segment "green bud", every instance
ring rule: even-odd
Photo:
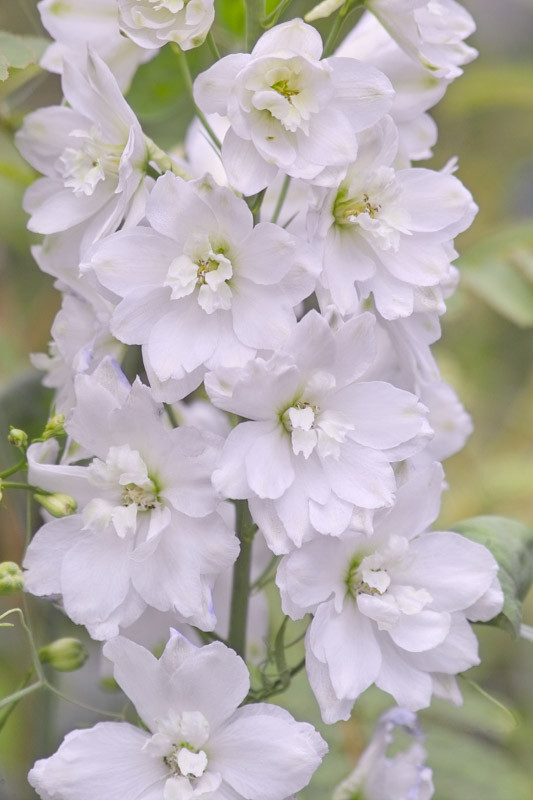
[[[45,427],[42,438],[46,440],[52,438],[63,435],[65,435],[65,431],[64,427],[65,417],[63,414],[56,414],[49,419]]]
[[[15,428],[11,426],[10,431],[8,435],[8,440],[9,444],[22,449],[26,449],[28,445],[28,436],[26,432],[20,429]]]
[[[0,563],[0,596],[5,596],[13,594],[23,590],[24,586],[24,580],[23,573],[20,567],[14,562],[9,561]]]
[[[39,659],[41,663],[49,665],[56,670],[65,672],[74,671],[81,668],[85,663],[89,655],[83,643],[77,639],[68,637],[59,639],[44,647],[39,650]]]
[[[38,493],[34,495],[35,500],[41,505],[53,516],[59,518],[74,514],[77,509],[77,503],[75,499],[65,494],[56,494],[46,495]]]

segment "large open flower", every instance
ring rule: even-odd
[[[121,637],[105,644],[104,653],[114,664],[115,679],[134,704],[146,728],[141,730],[128,723],[103,722],[88,730],[75,730],[67,736],[56,754],[35,763],[28,780],[43,800],[93,800],[97,797],[113,800],[134,797],[138,800],[189,800],[214,797],[221,800],[282,800],[307,785],[328,747],[310,724],[297,722],[285,709],[269,704],[253,704],[239,708],[249,689],[249,675],[244,662],[234,652],[218,642],[198,649],[174,631],[159,661],[148,650]]]
[[[58,453],[55,440],[33,445],[28,452],[30,481],[44,490],[68,494],[78,502],[77,513],[45,524],[32,540],[25,557],[27,590],[39,596],[61,595],[66,613],[76,622],[85,625],[95,639],[109,638],[138,618],[147,605],[162,611],[174,610],[183,620],[210,630],[215,623],[210,593],[216,576],[234,562],[238,552],[238,541],[219,512],[220,499],[211,487],[210,476],[222,444],[221,437],[186,427],[171,429],[165,425],[147,387],[137,381],[131,389],[107,359],[91,376],[79,375],[76,381],[77,404],[66,427],[80,448],[79,459],[91,458],[88,466],[50,463]]]
[[[399,489],[395,505],[391,509],[376,513],[372,536],[352,530],[339,537],[319,537],[284,558],[278,570],[277,580],[285,613],[296,619],[309,612],[314,615],[306,637],[306,665],[311,686],[319,703],[324,721],[329,723],[348,718],[356,698],[373,683],[393,696],[397,703],[413,711],[428,706],[433,693],[456,701],[461,699],[453,676],[479,663],[477,641],[468,621],[490,620],[502,609],[503,596],[497,578],[498,565],[490,552],[482,546],[452,532],[425,532],[438,515],[443,475],[440,465],[435,463],[431,469],[416,473]]]
[[[206,388],[214,404],[249,420],[238,425],[227,439],[212,481],[226,497],[248,498],[253,515],[274,553],[288,552],[292,542],[298,545],[318,531],[337,535],[347,528],[355,511],[370,510],[393,504],[395,481],[392,463],[418,452],[431,434],[425,418],[426,410],[414,395],[382,381],[359,380],[374,359],[374,318],[370,313],[355,317],[334,333],[323,318],[312,310],[301,320],[282,348],[268,360],[257,358],[242,369],[207,374]]]
[[[260,223],[254,227],[252,216],[245,202],[227,188],[218,186],[209,177],[189,183],[168,173],[158,179],[148,202],[147,215],[151,227],[137,227],[118,232],[98,244],[87,256],[86,268],[93,269],[102,285],[122,298],[112,316],[111,329],[118,339],[129,344],[143,344],[143,355],[150,379],[158,399],[173,401],[185,396],[200,384],[207,369],[244,364],[260,349],[277,349],[296,324],[294,306],[311,293],[315,285],[314,260],[309,257],[306,245],[273,223]]]

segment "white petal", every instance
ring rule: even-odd
[[[57,752],[49,758],[37,761],[28,776],[29,782],[43,798],[68,798],[72,800],[93,800],[96,796],[108,800],[122,800],[126,796],[151,800],[162,796],[166,770],[163,760],[154,759],[141,750],[150,735],[128,723],[102,722],[87,730],[76,730],[68,734]]]
[[[210,68],[198,75],[194,82],[194,95],[195,101],[199,108],[206,113],[218,113],[222,115],[226,114],[228,101],[236,76],[248,63],[251,57],[247,54],[232,54],[221,59]]]
[[[230,184],[245,195],[253,195],[272,183],[278,171],[278,167],[265,161],[260,155],[251,141],[243,140],[231,128],[225,136],[222,147],[222,159]]]
[[[224,780],[232,786],[243,797],[261,796],[265,800],[281,800],[306,786],[327,750],[327,746],[320,736],[309,723],[297,723],[287,711],[269,704],[253,704],[237,710],[230,720],[210,738],[210,767],[220,772]]]

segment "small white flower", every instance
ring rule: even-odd
[[[240,705],[249,691],[249,675],[244,662],[234,652],[218,642],[198,649],[176,632],[171,630],[171,637],[159,661],[147,650],[120,636],[107,643],[103,654],[113,662],[115,679],[134,704],[147,729],[143,730],[128,723],[103,722],[87,730],[77,730],[68,734],[57,752],[49,758],[38,761],[30,772],[29,781],[43,800],[72,800],[92,800],[96,797],[136,797],[154,800],[187,800],[216,797],[246,800],[252,797],[264,800],[283,800],[306,786],[327,750],[327,745],[310,724],[297,722],[285,709],[269,704]]]
[[[195,79],[194,90],[196,102],[204,113],[215,112],[228,117],[231,126],[223,140],[222,159],[231,184],[245,194],[254,194],[271,183],[280,169],[292,177],[314,179],[332,168],[338,172],[357,155],[356,133],[372,125],[387,112],[391,104],[393,91],[387,78],[373,67],[348,59],[334,57],[321,60],[323,42],[316,30],[298,18],[275,27],[263,34],[250,54],[236,54],[225,57]]]
[[[475,23],[468,11],[454,0],[365,0],[367,6],[409,56],[418,60],[429,70],[448,79],[453,79],[462,73],[461,66],[473,60],[478,52],[463,41],[475,31]]]
[[[141,47],[149,49],[156,49],[168,42],[176,42],[184,51],[197,47],[203,43],[214,20],[214,0],[118,0],[121,30],[134,42]]]
[[[438,515],[443,476],[442,467],[436,462],[431,468],[415,472],[398,490],[395,504],[390,510],[376,511],[372,536],[349,529],[339,537],[319,537],[284,558],[279,567],[277,577],[285,613],[298,620],[307,612],[314,615],[306,637],[306,665],[310,683],[320,706],[324,721],[329,723],[348,718],[356,698],[373,683],[393,696],[397,703],[413,711],[428,706],[433,693],[457,701],[454,675],[479,663],[476,638],[467,621],[489,620],[501,610],[503,596],[497,580],[498,564],[487,549],[455,533],[424,531]]]
[[[31,231],[47,234],[68,230],[84,223],[82,246],[116,229],[127,217],[134,204],[135,197],[142,193],[148,157],[147,146],[138,120],[126,102],[110,70],[97,54],[88,52],[82,70],[70,62],[65,62],[62,79],[63,92],[69,105],[55,106],[40,109],[28,115],[16,137],[18,148],[26,160],[45,176],[37,180],[25,193],[24,208],[31,215],[28,226]]]
[[[107,359],[91,376],[79,375],[75,384],[77,403],[65,428],[80,448],[78,458],[91,459],[87,466],[64,464],[54,465],[58,444],[53,440],[31,446],[28,451],[30,481],[46,491],[67,493],[77,501],[78,513],[45,524],[32,540],[25,557],[27,590],[39,596],[61,594],[65,611],[75,621],[86,626],[94,638],[107,639],[135,621],[148,605],[162,611],[173,610],[182,620],[210,630],[215,624],[211,595],[215,577],[233,563],[238,553],[238,541],[220,512],[220,501],[209,480],[223,440],[218,436],[191,428],[168,429],[161,417],[161,410],[154,404],[148,388],[137,381],[131,389],[120,372]]]
[[[55,73],[62,74],[64,60],[78,63],[82,68],[87,45],[104,60],[113,73],[121,89],[127,91],[138,65],[152,56],[120,34],[117,0],[41,0],[37,5],[43,26],[50,34],[55,41],[49,46],[41,60],[41,67]]]
[[[453,238],[471,224],[477,210],[470,194],[452,174],[419,168],[395,169],[394,160],[398,151],[397,129],[391,119],[387,118],[368,133],[360,147],[358,159],[349,169],[341,184],[334,191],[315,187],[309,221],[309,233],[317,243],[324,242],[324,265],[321,280],[330,293],[341,314],[353,312],[360,301],[372,294],[378,311],[386,320],[409,316],[414,312],[420,295],[427,300],[428,292],[433,292],[435,311],[443,305],[443,286],[450,280],[451,262],[457,255],[453,247]]]

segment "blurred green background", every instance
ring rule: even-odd
[[[433,112],[441,133],[431,166],[440,169],[453,154],[459,156],[459,175],[481,207],[473,227],[458,240],[463,279],[443,322],[443,338],[435,349],[444,376],[454,386],[474,419],[475,431],[464,451],[445,462],[450,489],[444,499],[440,527],[480,514],[503,514],[533,525],[533,52],[533,0],[464,0],[479,25],[472,42],[481,53]],[[436,800],[531,800],[533,796],[533,643],[515,641],[493,628],[478,630],[484,664],[468,674],[509,710],[503,709],[462,680],[466,704],[459,710],[439,702],[421,716],[426,729],[430,764],[435,770]],[[60,100],[59,80],[30,67],[28,73],[16,70],[0,88],[0,461],[3,469],[15,458],[4,443],[9,424],[26,425],[33,414],[37,427],[45,421],[47,399],[28,367],[28,352],[45,350],[53,317],[60,303],[49,278],[39,273],[28,250],[37,237],[29,236],[21,206],[23,192],[35,176],[13,149],[12,134],[28,110]],[[42,695],[24,700],[0,734],[0,800],[29,800],[35,796],[25,782],[25,773],[35,758],[50,754],[68,729],[92,724],[97,717]],[[128,97],[148,134],[165,147],[176,143],[187,126],[189,113],[174,53],[168,47],[138,74]],[[331,753],[302,798],[322,800],[351,768],[369,736],[377,711],[390,705],[388,698],[371,690],[357,704],[352,721],[322,731],[331,744]],[[14,691],[30,659],[22,633],[17,629],[0,629],[0,696]],[[0,510],[0,559],[20,560],[25,526],[25,504],[7,498]],[[33,0],[0,0],[0,30],[36,35],[43,34]],[[98,657],[96,648],[84,670],[61,681],[70,692],[100,706],[120,702],[98,689]],[[237,49],[243,18],[241,0],[219,0],[215,36],[225,50]],[[33,601],[30,609],[40,644],[70,632],[85,636],[56,611]],[[316,704],[301,674],[287,698],[279,699],[300,716],[318,723]],[[195,71],[210,63],[203,47],[190,58]],[[294,1],[291,15],[307,11],[314,3]],[[533,623],[533,597],[525,605],[525,622]]]

